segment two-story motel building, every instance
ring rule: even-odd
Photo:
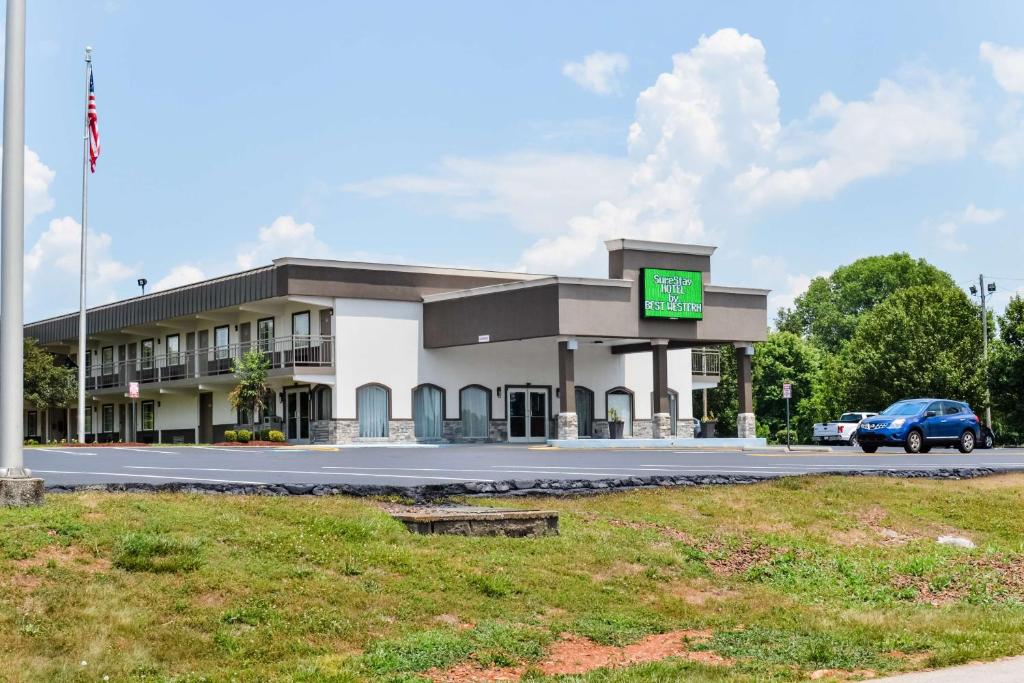
[[[609,278],[584,278],[281,257],[271,265],[93,308],[87,312],[87,441],[204,442],[222,441],[225,431],[253,421],[232,408],[227,397],[235,382],[231,361],[250,349],[260,349],[270,363],[267,408],[257,419],[264,427],[282,429],[290,442],[345,443],[356,441],[543,441],[550,438],[608,437],[610,416],[621,419],[624,436],[655,438],[693,435],[692,390],[717,385],[719,352],[705,347],[727,344],[735,349],[739,376],[740,436],[754,436],[750,383],[752,346],[767,334],[767,291],[710,284],[712,247],[618,239],[609,241]],[[25,325],[25,335],[77,364],[77,312]],[[62,439],[69,424],[74,437],[75,411],[27,407],[26,437]],[[129,384],[137,383],[139,398],[129,398]]]

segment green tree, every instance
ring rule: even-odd
[[[981,362],[981,324],[979,311],[960,288],[941,285],[913,287],[898,291],[861,317],[849,342],[844,345],[840,358],[842,395],[850,409],[880,409],[895,401],[918,396],[932,396],[966,400],[977,409],[981,408],[984,395],[984,374]]]
[[[25,338],[23,349],[24,364],[23,395],[25,400],[44,412],[44,424],[48,424],[48,412],[50,408],[59,408],[66,409],[75,403],[77,396],[77,378],[74,370],[56,363],[54,356],[38,345],[34,339]]]
[[[734,436],[736,432],[736,425],[738,410],[738,388],[734,347],[730,345],[723,345],[717,349],[720,353],[720,378],[717,386],[708,390],[708,415],[703,417],[713,417],[717,420],[716,431],[716,436]],[[703,400],[702,390],[695,390],[693,400],[695,416],[703,410],[702,400]]]
[[[1011,299],[999,321],[999,338],[990,345],[989,366],[989,384],[994,412],[993,420],[997,437],[1001,442],[1018,443],[1024,442],[1024,361],[1024,297],[1017,295]]]
[[[889,255],[863,258],[835,270],[831,275],[812,279],[807,292],[797,298],[793,308],[779,310],[776,320],[776,329],[796,333],[814,342],[827,352],[836,353],[852,337],[861,316],[883,302],[894,293],[913,287],[924,286],[944,286],[955,290],[956,284],[949,275],[922,259],[914,259],[907,253],[896,253]]]
[[[232,368],[237,380],[237,384],[229,394],[229,400],[234,409],[247,411],[251,421],[255,422],[257,411],[262,412],[268,388],[266,382],[269,363],[265,353],[258,349],[251,349],[241,356],[234,359]]]
[[[810,440],[813,423],[822,417],[822,406],[814,400],[815,392],[820,390],[823,355],[817,348],[796,334],[788,331],[772,332],[765,342],[757,344],[753,361],[753,389],[754,407],[760,430],[773,440],[785,441],[786,411],[786,402],[782,395],[782,385],[787,382],[792,384],[791,414],[791,426],[796,442],[806,442]]]

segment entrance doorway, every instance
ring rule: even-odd
[[[510,442],[523,442],[546,441],[548,434],[549,413],[548,408],[548,389],[520,388],[510,388],[507,392],[508,433]]]
[[[287,438],[289,442],[308,443],[309,438],[310,396],[308,387],[287,389],[285,393]]]
[[[213,393],[199,393],[199,417],[198,440],[201,443],[211,443],[213,440]]]

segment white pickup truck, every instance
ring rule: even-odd
[[[860,423],[865,419],[877,415],[872,412],[849,412],[841,415],[838,420],[825,423],[816,423],[813,427],[812,442],[817,443],[842,443],[852,446],[857,446],[856,432]]]

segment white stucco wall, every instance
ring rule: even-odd
[[[528,384],[552,387],[552,414],[557,413],[558,401],[554,391],[558,384],[557,339],[526,340],[443,349],[424,349],[422,342],[422,304],[414,302],[393,302],[356,299],[335,299],[336,366],[335,417],[355,418],[356,387],[375,382],[391,387],[393,418],[411,419],[411,391],[422,382],[436,384],[446,390],[446,418],[458,419],[458,392],[464,386],[475,383],[490,387],[493,393],[499,386]],[[635,392],[636,419],[651,418],[652,360],[650,353],[612,355],[609,346],[581,340],[575,355],[575,383],[595,393],[595,419],[605,419],[605,391],[624,385]],[[692,415],[690,356],[689,350],[671,350],[669,354],[669,387],[679,393],[679,410],[681,418]],[[502,397],[492,394],[492,418],[504,418],[504,390]]]

